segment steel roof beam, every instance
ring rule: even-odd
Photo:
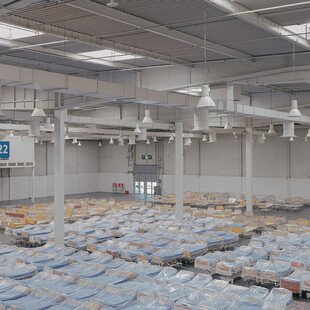
[[[264,30],[277,36],[285,40],[309,50],[310,48],[310,42],[304,38],[280,25],[264,17],[259,15],[253,11],[253,12],[247,8],[237,3],[230,0],[203,0],[208,3],[209,3],[217,8],[230,14],[234,15],[240,19],[249,23]]]
[[[137,17],[127,13],[114,9],[108,7],[104,5],[88,0],[75,0],[75,1],[66,3],[66,5],[79,9],[92,14],[100,16],[135,27],[139,29],[172,39],[181,42],[197,47],[204,49],[204,40],[200,38],[190,35],[184,33],[150,21],[143,18]],[[253,60],[253,56],[215,43],[213,42],[207,41],[207,43],[213,46],[207,46],[207,50],[225,55],[234,58],[248,60],[250,61]]]
[[[106,48],[110,48],[119,51],[130,54],[139,55],[149,58],[174,64],[188,66],[192,66],[191,62],[186,60],[143,49],[120,43],[115,42],[110,40],[102,39],[95,36],[82,33],[72,30],[55,26],[32,20],[15,15],[13,15],[17,13],[11,13],[5,20],[12,23],[12,24],[43,32],[48,34],[52,34],[60,37],[90,44],[94,45],[98,47]]]

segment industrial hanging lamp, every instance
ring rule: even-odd
[[[289,113],[288,114],[289,117],[296,118],[301,117],[301,113],[299,109],[298,108],[298,103],[296,99],[292,99],[294,100],[291,100],[291,109]],[[293,75],[294,83],[296,80],[296,73],[295,56],[295,44],[293,44]],[[295,88],[294,90],[294,96],[295,94]]]
[[[148,138],[146,141],[147,146],[148,145],[150,144],[150,140]]]
[[[293,136],[292,138],[291,136],[289,139],[290,142],[293,142],[294,140]]]
[[[203,136],[202,142],[207,142],[208,140],[205,134]]]
[[[34,139],[34,143],[37,144],[39,143],[39,139],[37,137]]]
[[[81,144],[81,141],[79,140],[78,145],[80,148]]]
[[[141,134],[141,131],[139,127],[139,123],[137,123],[135,129],[134,130],[134,134],[137,135]]]
[[[70,139],[68,134],[69,132],[69,128],[67,124],[65,128],[65,133],[64,140],[69,140]]]
[[[73,144],[77,144],[78,142],[77,138],[73,138],[72,143]]]
[[[169,138],[170,141],[174,141],[175,139],[173,135],[172,134]]]
[[[192,142],[191,143],[191,138],[189,137],[187,138],[185,138],[184,146],[190,146]]]
[[[42,145],[43,145],[43,141],[41,139],[39,144]]]
[[[100,140],[98,143],[99,148],[100,147],[102,146],[102,142]]]
[[[113,145],[114,143],[114,141],[112,137],[109,142],[110,145]]]
[[[233,129],[233,127],[230,122],[228,118],[227,118],[224,128],[225,130],[229,130]]]
[[[207,83],[207,44],[206,25],[206,9],[205,7],[204,14],[204,69],[205,83],[202,87],[201,97],[197,105],[197,108],[211,108],[216,106],[213,100],[210,95],[210,88],[208,84]]]
[[[143,119],[142,124],[152,124],[153,122],[152,118],[150,116],[150,110],[145,110],[145,117]]]
[[[153,137],[153,142],[156,143],[158,142],[156,136]]]
[[[268,135],[275,135],[276,133],[274,129],[274,125],[272,124],[270,124],[269,127]]]
[[[46,116],[45,112],[44,111],[41,107],[41,100],[37,99],[35,101],[35,107],[31,115],[32,118],[45,118]]]
[[[291,109],[288,115],[288,116],[293,118],[300,117],[302,116],[300,110],[298,108],[298,104],[297,100],[292,100],[291,103]]]
[[[8,138],[14,138],[15,137],[14,134],[13,130],[10,130],[10,132],[8,136]]]
[[[214,107],[216,106],[213,100],[210,95],[210,89],[209,85],[205,84],[203,85],[202,86],[202,90],[201,97],[199,100],[198,105],[197,103],[197,108],[209,108]]]

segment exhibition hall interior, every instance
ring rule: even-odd
[[[156,310],[305,310],[310,308],[310,1],[289,0],[1,0],[0,5],[0,310],[97,310],[101,309]]]

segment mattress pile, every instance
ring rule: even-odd
[[[282,277],[281,280],[281,287],[291,291],[291,292],[300,294],[304,291],[305,292],[310,292],[310,271],[306,271],[296,270],[290,275],[286,277]]]
[[[233,251],[219,252],[208,253],[203,256],[197,257],[195,261],[195,268],[203,270],[206,270],[212,274],[218,274],[223,276],[234,277],[240,276],[243,267],[250,267],[256,264],[260,260],[264,259],[268,259],[268,253],[266,250],[249,246],[241,246]]]
[[[8,271],[5,277],[0,278],[0,305],[16,309],[29,309],[30,304],[32,310],[45,309],[164,309],[192,309],[202,307],[226,306],[230,304],[238,306],[248,304],[253,306],[258,304],[263,306],[275,300],[285,308],[290,301],[291,292],[282,288],[280,293],[273,290],[269,293],[268,289],[252,286],[248,288],[236,286],[221,280],[213,280],[211,276],[184,270],[179,271],[171,267],[162,267],[145,262],[134,263],[99,252],[89,253],[65,247],[58,247],[52,244],[48,244],[40,248],[30,249],[21,249],[16,247],[0,246],[0,257],[2,269]],[[12,273],[12,266],[5,264],[8,254],[12,259],[12,263],[23,260],[23,268],[16,268]],[[66,264],[52,267],[48,266],[50,260],[66,261]],[[34,272],[24,275],[28,267],[35,267]],[[283,298],[286,292],[287,298]]]

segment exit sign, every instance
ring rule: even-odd
[[[8,141],[0,141],[0,160],[8,160],[10,157],[10,142]]]
[[[142,155],[141,158],[142,156],[142,160],[152,160],[152,155]]]

